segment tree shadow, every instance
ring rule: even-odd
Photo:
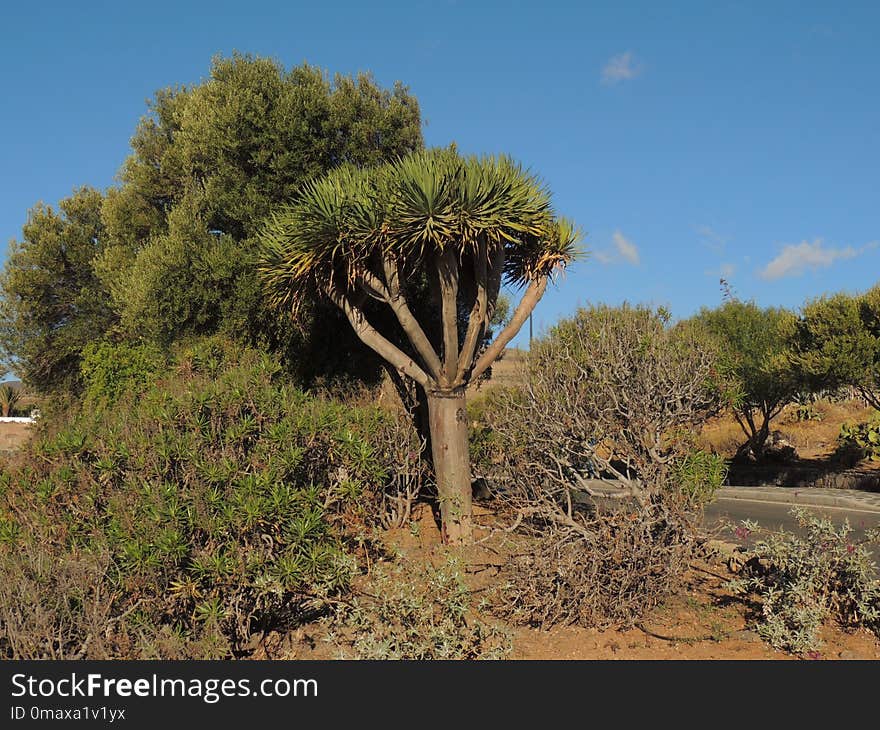
[[[825,458],[805,458],[795,455],[779,456],[775,454],[769,454],[757,460],[750,461],[731,459],[726,484],[740,486],[774,486],[798,488],[820,488],[849,489],[873,492],[880,492],[880,470],[869,468],[861,453],[845,447],[839,447]]]

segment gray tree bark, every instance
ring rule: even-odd
[[[472,510],[472,482],[469,457],[466,407],[464,387],[450,392],[429,392],[428,397],[432,455],[438,493],[444,542],[455,544],[470,543],[473,537]]]

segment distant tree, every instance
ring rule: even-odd
[[[495,303],[495,308],[487,330],[487,345],[492,336],[494,328],[502,327],[507,324],[511,315],[511,299],[505,294],[500,292]]]
[[[518,331],[542,296],[552,274],[572,260],[576,235],[569,224],[554,215],[548,193],[539,181],[505,158],[462,158],[453,150],[433,150],[407,156],[395,163],[362,172],[349,165],[307,185],[291,206],[278,210],[262,232],[263,252],[259,269],[271,299],[279,308],[294,308],[319,291],[344,313],[358,337],[384,359],[399,376],[414,383],[426,398],[429,412],[430,443],[445,539],[454,543],[472,540],[471,472],[469,464],[465,388],[492,364]],[[526,288],[521,300],[493,342],[479,354],[504,280]],[[371,319],[369,305],[375,302],[394,317],[392,322]],[[434,317],[419,317],[415,305],[421,302],[423,312],[427,295]]]
[[[737,380],[739,393],[731,402],[731,408],[734,416],[746,436],[746,440],[738,450],[737,457],[759,458],[769,435],[771,422],[802,387],[802,380],[787,358],[788,346],[785,328],[792,316],[787,310],[780,308],[760,308],[753,302],[744,302],[732,297],[716,309],[703,308],[693,320],[704,327],[717,339],[720,351],[719,363]]]
[[[166,345],[177,338],[221,331],[285,352],[295,365],[318,370],[346,365],[357,367],[364,351],[336,308],[323,302],[305,302],[296,321],[271,314],[264,305],[255,272],[256,230],[268,213],[294,197],[304,182],[340,165],[371,166],[422,147],[421,122],[418,103],[401,84],[383,90],[365,73],[353,78],[338,76],[330,81],[322,70],[306,65],[287,70],[270,59],[237,54],[230,58],[215,58],[209,78],[196,86],[171,88],[158,92],[132,140],[133,153],[120,171],[120,185],[109,191],[103,213],[110,243],[95,266],[110,293],[124,333]]]
[[[100,338],[117,320],[110,306],[108,293],[95,274],[93,261],[106,244],[106,233],[101,217],[103,198],[100,192],[84,186],[59,203],[59,211],[41,203],[31,210],[20,241],[13,241],[0,281],[0,350],[7,365],[30,387],[40,393],[77,388],[82,349],[88,343]]]
[[[21,399],[21,389],[15,388],[8,384],[4,384],[0,386],[0,412],[4,418],[10,416]]]
[[[815,299],[805,304],[797,318],[792,320],[788,329],[791,351],[790,360],[814,390],[844,386],[854,386],[873,408],[880,410],[880,287],[876,287],[861,295],[855,296],[842,293]]]

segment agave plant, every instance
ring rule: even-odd
[[[577,230],[553,212],[548,191],[540,180],[506,157],[462,157],[453,149],[421,151],[372,170],[341,167],[307,185],[290,205],[275,212],[262,230],[259,270],[270,301],[279,308],[297,310],[317,293],[330,299],[345,315],[361,340],[379,354],[398,375],[413,381],[428,404],[431,454],[439,496],[444,536],[450,542],[468,542],[472,535],[471,484],[464,391],[494,362],[528,318],[553,276],[576,257]],[[489,345],[484,343],[502,282],[525,290],[508,322]],[[368,316],[375,301],[392,312],[391,328]]]

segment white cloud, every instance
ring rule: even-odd
[[[730,239],[709,226],[703,225],[699,225],[694,228],[702,240],[702,244],[707,248],[718,254],[723,253],[727,244]]]
[[[639,251],[635,244],[629,240],[618,230],[613,233],[614,244],[617,250],[622,257],[633,265],[638,265],[640,261]]]
[[[612,235],[614,245],[613,249],[609,247],[602,250],[596,250],[591,253],[599,263],[605,265],[627,262],[633,265],[640,265],[640,255],[637,246],[624,236],[619,230],[615,230]]]
[[[704,275],[727,279],[731,278],[736,272],[736,265],[731,263],[725,262],[720,265],[720,268],[716,269],[706,270]]]
[[[628,50],[609,59],[603,67],[601,73],[601,83],[605,85],[614,85],[622,81],[634,79],[642,73],[642,65],[638,64],[632,52]]]
[[[851,246],[843,248],[824,248],[823,240],[817,238],[811,243],[805,240],[798,244],[787,244],[780,253],[761,270],[760,275],[763,279],[774,280],[788,276],[798,276],[803,274],[807,269],[816,270],[829,267],[838,260],[845,260],[855,258],[870,249],[877,247],[878,242],[872,242],[858,249]]]

